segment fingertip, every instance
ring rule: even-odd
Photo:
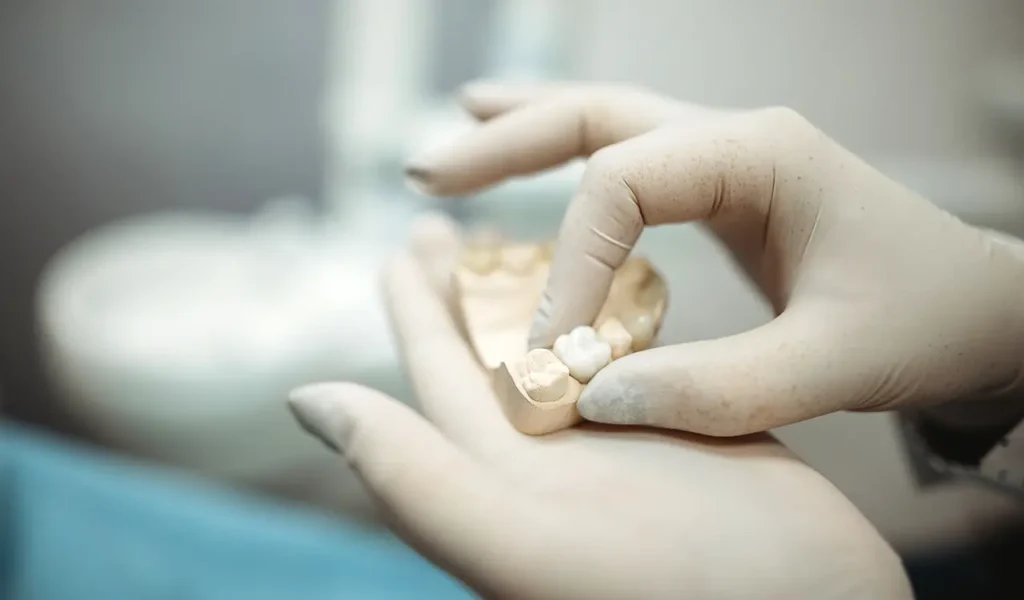
[[[592,422],[617,425],[628,425],[645,424],[645,412],[643,404],[643,395],[637,393],[636,386],[629,383],[628,379],[613,363],[598,373],[592,381],[584,389],[577,404],[577,409],[583,418]]]
[[[441,194],[436,184],[436,177],[433,168],[429,166],[429,157],[422,156],[411,159],[405,166],[403,170],[404,178],[406,187],[418,195],[433,197]]]
[[[431,256],[440,252],[444,253],[458,247],[460,239],[458,226],[451,218],[441,212],[430,212],[416,219],[413,223],[410,230],[410,243],[414,253],[418,256]]]
[[[336,452],[344,453],[349,441],[355,417],[350,404],[359,397],[364,396],[371,391],[355,384],[340,382],[327,382],[305,385],[290,391],[287,400],[287,407],[302,429]]]

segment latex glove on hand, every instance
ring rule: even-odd
[[[1021,392],[1024,345],[1024,265],[1017,243],[968,226],[874,170],[791,110],[717,111],[680,103],[632,89],[586,85],[524,87],[480,84],[466,88],[462,101],[484,123],[449,146],[413,161],[407,172],[421,190],[438,195],[464,194],[580,156],[589,156],[585,175],[563,221],[547,289],[533,330],[531,347],[549,347],[557,336],[594,319],[606,295],[614,269],[622,263],[646,226],[699,221],[719,238],[772,305],[777,317],[766,325],[736,336],[652,349],[617,360],[598,374],[579,399],[579,411],[589,420],[613,424],[645,424],[724,437],[760,431],[841,410],[874,410],[968,398],[990,399]]]
[[[415,246],[421,259],[403,255],[386,274],[386,295],[401,352],[427,421],[405,405],[371,390],[348,384],[320,384],[294,391],[290,404],[297,418],[314,434],[341,451],[389,517],[395,531],[420,552],[486,598],[620,600],[624,598],[756,599],[910,599],[912,595],[898,558],[860,513],[827,481],[766,434],[722,440],[669,431],[615,429],[591,423],[538,438],[519,434],[506,420],[483,372],[443,303],[457,246],[445,222],[431,221],[422,228]]]

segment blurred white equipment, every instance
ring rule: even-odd
[[[573,24],[579,20],[579,8],[559,0],[497,0],[487,25],[488,29],[485,67],[480,79],[520,82],[556,81],[566,78],[566,57]],[[502,223],[508,234],[540,240],[554,234],[566,205],[577,187],[584,169],[583,161],[576,160],[542,173],[508,182],[475,195],[466,215],[472,222],[475,210],[488,221]],[[420,152],[440,146],[473,127],[473,122],[454,102],[454,90],[445,90],[440,97],[424,95],[417,106],[411,126],[397,150],[399,162]],[[449,57],[439,56],[434,59],[443,63]]]
[[[336,2],[324,113],[329,155],[326,190],[327,219],[315,218],[310,207],[293,200],[272,203],[251,219],[209,214],[173,214],[132,219],[94,231],[65,248],[47,268],[38,298],[48,367],[69,409],[104,441],[169,464],[225,480],[280,492],[366,515],[370,505],[351,475],[332,454],[301,433],[284,406],[285,394],[294,386],[316,380],[341,379],[362,382],[404,399],[409,398],[378,293],[378,272],[381,260],[399,242],[418,207],[400,194],[402,163],[421,129],[433,131],[433,138],[452,134],[451,121],[433,119],[435,100],[427,91],[431,64],[434,0],[350,0]],[[548,74],[556,2],[533,0],[526,2],[507,1],[491,27],[512,37],[493,36],[492,63],[495,73]],[[554,185],[527,183],[525,197],[541,199],[560,212],[577,179],[562,177]]]
[[[318,226],[299,201],[273,202],[252,219],[206,214],[175,214],[134,219],[100,229],[68,246],[49,266],[40,290],[39,301],[48,366],[72,413],[106,441],[142,455],[219,478],[323,502],[355,512],[365,512],[369,506],[360,489],[340,470],[337,459],[300,432],[285,408],[284,399],[291,387],[311,381],[342,378],[368,383],[405,398],[378,291],[376,257],[385,254],[361,236],[329,234]]]

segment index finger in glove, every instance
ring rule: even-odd
[[[700,127],[662,128],[601,150],[590,159],[582,182],[567,211],[562,224],[548,282],[531,331],[530,347],[550,347],[558,336],[577,326],[592,323],[604,302],[615,270],[625,261],[645,226],[696,221],[746,221],[757,236],[767,236],[767,219],[775,195],[776,159],[795,118],[792,112],[781,109],[766,110],[712,119]],[[761,239],[744,243],[764,243]]]

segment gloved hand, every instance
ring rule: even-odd
[[[550,346],[556,336],[593,320],[605,297],[614,269],[624,261],[645,226],[699,221],[722,241],[774,308],[776,318],[760,328],[725,338],[651,349],[616,361],[595,376],[579,401],[579,411],[590,421],[614,424],[645,424],[723,437],[756,432],[841,410],[874,410],[968,398],[990,400],[1021,391],[1024,354],[1024,262],[1018,242],[968,226],[874,170],[789,109],[719,111],[683,104],[633,89],[583,84],[525,87],[481,84],[467,87],[462,100],[483,124],[451,145],[411,162],[407,173],[419,188],[436,195],[466,194],[514,176],[539,171],[580,155],[589,157],[583,181],[564,218],[546,292],[532,332],[531,346]]]
[[[872,527],[830,483],[766,434],[721,440],[676,432],[620,428],[590,424],[540,437],[524,436],[508,425],[485,375],[458,331],[439,294],[450,280],[455,242],[445,222],[431,221],[421,228],[415,247],[419,259],[406,255],[396,261],[386,277],[386,293],[401,352],[428,422],[409,408],[377,392],[349,384],[319,384],[294,391],[289,406],[308,430],[342,452],[390,518],[395,531],[416,549],[487,598],[619,600],[629,598],[747,599],[910,599],[912,594],[898,558]]]

